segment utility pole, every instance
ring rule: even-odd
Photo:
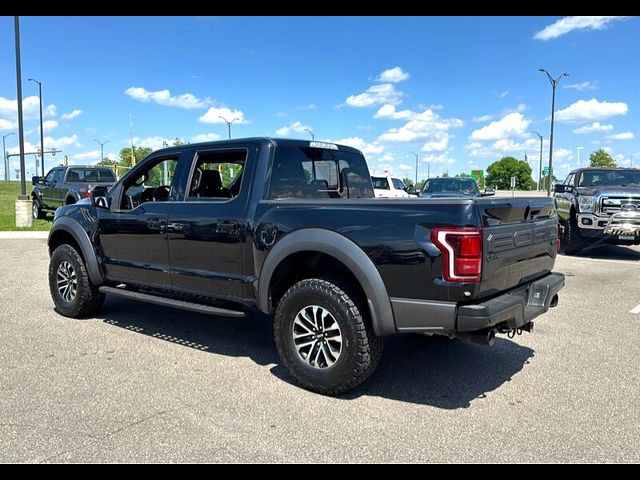
[[[40,125],[40,138],[41,162],[41,168],[44,176],[45,163],[44,156],[44,142],[43,137],[44,139],[43,124],[43,112],[42,89],[42,82],[32,78],[29,78],[28,81],[34,82],[38,84],[39,95]]]
[[[2,139],[3,141],[3,157],[5,173],[5,181],[9,181],[9,163],[6,150],[5,141],[6,137],[7,137],[14,134],[16,132],[10,132],[10,133],[3,135]]]
[[[100,149],[101,155],[100,153],[101,162],[104,161],[104,153],[103,155],[104,145],[111,142],[108,140],[104,142],[98,141],[100,140],[95,139],[95,143],[96,142],[100,145]]]
[[[129,114],[130,120],[130,134],[131,154],[131,167],[135,166],[136,163],[134,146],[133,139],[133,130],[132,119],[132,115],[131,113]]]
[[[532,132],[534,133],[539,137],[540,143],[539,165],[539,173],[538,180],[537,189],[539,192],[542,188],[541,185],[542,181],[542,177],[543,145],[543,136],[536,131]]]
[[[554,79],[548,71],[544,68],[540,68],[539,71],[545,73],[549,79],[552,86],[552,103],[551,116],[550,139],[549,162],[549,180],[548,184],[547,189],[548,196],[551,196],[551,179],[553,174],[552,163],[553,144],[554,134],[554,126],[555,104],[555,97],[556,89],[557,85],[562,78],[569,75],[568,73],[564,73]]]
[[[235,122],[239,120],[237,117],[229,121],[225,117],[221,116],[218,117],[221,119],[227,124],[228,128],[228,139],[231,139],[231,125]]]
[[[303,129],[308,132],[310,135],[313,142],[315,140],[315,136],[313,131],[311,129],[307,128]]]
[[[20,43],[19,22],[19,16],[14,16],[15,52],[17,95],[19,148],[21,180],[21,194],[17,199],[15,203],[15,219],[17,227],[31,227],[33,223],[31,211],[31,202],[26,190],[26,176],[24,147],[23,108],[21,70]]]
[[[578,147],[577,148],[577,168],[579,168],[581,167],[580,156],[580,151],[584,149],[584,147],[582,146]]]
[[[416,160],[415,167],[415,181],[414,188],[418,189],[417,188],[418,178],[418,166],[419,154],[414,152],[410,152],[411,154],[415,156]]]

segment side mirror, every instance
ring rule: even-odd
[[[32,176],[32,185],[40,185],[44,184],[44,177],[38,176]]]
[[[415,187],[414,185],[410,185],[410,186],[405,188],[405,191],[410,194],[415,194]]]
[[[493,196],[495,195],[495,190],[488,188],[486,188],[481,194],[482,197]]]
[[[109,209],[108,192],[107,187],[101,186],[95,186],[91,191],[90,197],[91,203],[95,208]]]
[[[565,185],[561,184],[555,184],[554,187],[554,192],[557,193],[565,193],[566,190]]]

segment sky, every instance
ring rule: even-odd
[[[309,139],[311,129],[316,139],[348,144],[363,151],[372,173],[414,178],[418,155],[418,178],[483,169],[504,155],[527,158],[534,172],[538,171],[540,143],[535,131],[544,136],[543,165],[548,159],[552,87],[542,67],[556,77],[568,72],[557,85],[553,160],[555,176],[562,178],[579,163],[585,166],[590,152],[604,147],[621,166],[640,165],[640,19],[632,17],[92,17],[20,17],[26,152],[39,149],[38,87],[28,77],[43,82],[45,149],[55,148],[62,153],[45,156],[47,169],[60,163],[65,154],[71,164],[92,164],[100,160],[100,142],[104,142],[104,157],[115,158],[133,134],[134,145],[157,149],[177,138],[191,143],[227,138],[227,125],[220,116],[233,121],[232,137],[268,136]],[[0,135],[17,132],[17,106],[13,17],[0,17]],[[17,152],[18,135],[6,136],[7,151]],[[27,157],[27,175],[34,175],[35,156]],[[16,156],[11,163],[11,179],[19,163]]]

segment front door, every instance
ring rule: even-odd
[[[60,206],[60,200],[59,187],[61,186],[63,173],[63,169],[58,168],[54,168],[46,175],[42,189],[42,203],[48,208],[54,209]]]
[[[174,176],[180,160],[180,153],[147,159],[135,169],[114,192],[110,210],[99,210],[100,244],[107,278],[111,280],[159,288],[171,288],[169,269],[169,255],[167,241],[167,222],[170,211],[174,204],[177,190]]]
[[[171,277],[174,290],[199,294],[236,301],[241,300],[244,286],[248,281],[243,274],[242,254],[245,243],[245,229],[243,223],[246,213],[250,178],[246,174],[251,156],[246,148],[230,148],[197,151],[188,178],[184,202],[176,203],[170,212],[168,226],[169,252],[171,260]]]

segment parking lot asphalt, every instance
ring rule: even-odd
[[[492,349],[453,340],[405,335],[386,338],[384,358],[376,374],[363,386],[343,397],[331,398],[307,392],[293,385],[277,359],[268,318],[256,316],[240,320],[212,317],[109,297],[98,317],[82,320],[65,319],[54,312],[47,281],[48,256],[44,239],[0,239],[0,462],[592,462],[640,462],[640,314],[629,313],[640,304],[640,248],[613,247],[593,249],[577,257],[558,257],[557,270],[567,274],[567,285],[560,295],[560,306],[537,320],[535,331],[510,340],[501,335]]]

